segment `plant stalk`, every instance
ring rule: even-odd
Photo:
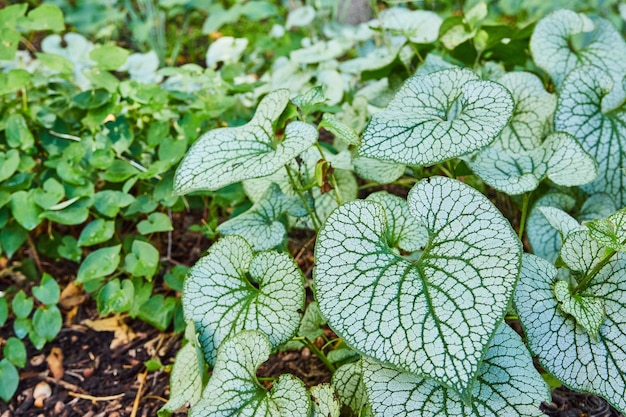
[[[518,238],[522,241],[525,230],[525,225],[527,218],[528,213],[528,209],[531,193],[527,193],[523,195],[522,210],[520,221],[520,224],[518,232]]]
[[[310,208],[306,199],[302,193],[301,189],[298,185],[291,171],[291,168],[287,164],[285,167],[290,183],[292,187],[296,192],[301,200],[313,224],[313,227],[317,233],[321,227],[321,221],[318,216],[314,209],[313,210]]]
[[[608,249],[603,257],[592,269],[588,274],[587,273],[574,289],[572,295],[574,295],[585,288],[588,284],[611,259],[617,252],[613,249]]]

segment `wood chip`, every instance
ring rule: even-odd
[[[62,350],[58,347],[53,347],[50,353],[46,359],[47,363],[53,377],[57,379],[61,379],[64,374],[64,369],[63,362],[64,356]]]

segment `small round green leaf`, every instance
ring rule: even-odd
[[[513,110],[513,101],[510,93],[502,86],[493,82],[480,80],[478,76],[470,70],[461,68],[453,68],[421,76],[414,76],[408,79],[396,94],[385,110],[374,115],[365,130],[359,151],[359,155],[411,165],[430,165],[463,155],[481,148],[491,143],[508,122]]]
[[[143,235],[159,232],[172,231],[173,229],[171,222],[168,216],[163,213],[156,212],[150,214],[147,220],[140,221],[137,225],[137,230]]]
[[[103,219],[96,219],[85,226],[81,232],[77,242],[77,246],[90,246],[105,242],[113,237],[115,230],[115,225],[113,221],[107,221]]]
[[[17,370],[14,365],[5,358],[0,361],[0,396],[5,402],[9,402],[15,393],[18,387],[19,383],[19,374]]]
[[[626,281],[623,277],[626,272],[626,260],[622,253],[617,253],[599,272],[586,288],[581,292],[581,296],[592,296],[603,303],[606,316],[597,333],[597,339],[593,336],[570,314],[565,314],[560,307],[553,291],[557,278],[557,269],[546,261],[533,255],[525,255],[518,285],[515,294],[515,304],[531,351],[538,356],[542,367],[572,389],[588,392],[604,397],[617,409],[622,412],[626,411],[626,338],[624,313],[626,294]],[[586,236],[588,240],[592,240],[586,232],[579,232],[581,240]],[[596,259],[602,258],[603,250],[596,254]],[[579,255],[586,250],[579,244]]]
[[[262,177],[276,172],[292,159],[311,146],[317,140],[318,134],[314,127],[303,122],[293,122],[288,124],[285,130],[285,136],[281,141],[277,141],[273,133],[272,123],[277,120],[289,102],[289,90],[281,89],[268,94],[258,105],[256,114],[251,121],[244,126],[211,130],[200,137],[188,152],[177,169],[174,181],[175,192],[182,194],[197,190],[216,190],[224,186],[246,179]]]
[[[88,255],[81,264],[77,274],[76,281],[78,283],[84,283],[91,280],[102,278],[114,272],[119,264],[120,260],[120,255],[121,245],[114,245],[116,246],[107,247],[96,250]]]
[[[267,392],[256,379],[256,372],[258,367],[269,358],[271,347],[270,343],[265,335],[257,331],[242,331],[224,341],[219,350],[212,375],[202,395],[201,400],[190,409],[189,417],[235,417],[244,415],[258,417],[309,417],[310,409],[310,402],[309,395],[303,383],[297,378],[288,374],[283,374],[274,385],[271,391]]]
[[[49,341],[53,340],[57,335],[61,329],[62,325],[62,317],[60,311],[56,305],[49,305],[51,306],[39,307],[34,313],[32,321],[33,328],[37,334],[46,340]]]
[[[131,252],[126,255],[125,260],[124,267],[131,275],[144,277],[150,282],[157,270],[160,256],[158,250],[150,243],[138,240],[135,240],[132,245]]]
[[[21,289],[14,297],[12,301],[12,309],[15,316],[19,319],[27,318],[30,314],[32,310],[34,303],[33,299],[31,297],[27,297],[26,293]]]
[[[550,392],[542,377],[534,368],[531,356],[518,335],[505,324],[501,324],[496,333],[482,363],[479,374],[472,390],[472,403],[466,403],[455,393],[431,380],[399,371],[367,358],[363,358],[363,378],[373,411],[376,416],[418,417],[437,416],[459,417],[545,416],[538,406],[543,402],[550,400]]]
[[[11,337],[6,340],[6,343],[3,349],[3,353],[4,357],[17,367],[23,368],[26,366],[27,354],[26,349],[23,342],[19,339],[15,337]]]
[[[39,286],[33,287],[32,292],[35,297],[42,303],[46,305],[51,305],[56,304],[59,300],[60,294],[60,290],[59,286],[56,281],[52,276],[47,273],[44,273]]]
[[[411,373],[426,376],[452,388],[465,398],[469,393],[490,339],[507,307],[519,269],[521,246],[509,223],[482,194],[458,181],[442,177],[432,177],[417,183],[408,195],[409,209],[417,222],[428,228],[430,240],[420,258],[412,263],[389,247],[387,215],[380,204],[368,201],[357,201],[345,204],[334,211],[319,234],[315,249],[316,265],[314,272],[315,289],[321,311],[337,334],[358,351]]]
[[[231,235],[223,238],[211,247],[207,256],[203,257],[191,268],[184,286],[182,301],[186,319],[194,319],[207,362],[213,365],[217,354],[217,350],[223,340],[245,329],[259,330],[268,335],[272,347],[276,347],[289,339],[295,333],[301,318],[299,311],[304,305],[304,294],[303,278],[296,264],[287,254],[270,251],[254,255],[250,246],[241,236]]]

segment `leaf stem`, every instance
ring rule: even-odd
[[[335,176],[334,173],[330,173],[329,175],[331,183],[333,187],[338,205],[342,205],[342,198],[339,190],[337,181]],[[319,152],[322,160],[328,164],[330,166],[332,166],[328,161],[325,156],[323,152],[323,150],[319,142],[316,142],[315,145]]]
[[[617,251],[613,249],[607,249],[603,257],[592,269],[588,274],[586,274],[576,287],[575,287],[571,295],[574,295],[585,288],[589,283],[610,260]]]
[[[531,192],[524,194],[522,204],[522,211],[521,215],[519,228],[518,233],[518,237],[521,241],[523,238],[524,233],[525,229],[525,224],[527,219],[529,202],[532,192]]]
[[[290,184],[301,200],[307,212],[315,230],[317,233],[321,227],[321,221],[318,216],[315,210],[310,208],[308,203],[302,192],[301,188],[296,181],[294,177],[288,164],[285,167],[289,180]]]
[[[319,349],[316,345],[311,342],[305,337],[294,337],[293,339],[300,342],[311,350],[324,364],[330,371],[334,373],[336,369],[334,365],[329,361],[327,357],[322,350]]]

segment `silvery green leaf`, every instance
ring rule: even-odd
[[[570,315],[563,314],[553,293],[557,271],[549,262],[532,255],[524,255],[520,279],[515,292],[515,304],[531,350],[534,354],[538,355],[541,366],[569,387],[573,389],[602,396],[617,409],[623,413],[626,409],[626,338],[624,314],[624,300],[626,300],[626,282],[623,278],[626,271],[626,260],[622,253],[617,253],[599,272],[589,283],[581,294],[598,298],[603,302],[606,316],[598,332],[597,340],[592,336]],[[579,255],[586,251],[582,246],[578,248]]]
[[[412,42],[425,44],[435,42],[439,34],[439,29],[443,20],[436,13],[422,10],[410,10],[406,8],[394,7],[381,11],[377,20],[370,22],[370,27],[380,28],[389,31],[398,32],[407,38]]]
[[[580,272],[586,274],[592,270],[599,262],[605,252],[605,248],[592,238],[587,228],[570,232],[563,242],[561,249],[560,256],[562,260],[570,270]]]
[[[601,299],[591,295],[579,294],[572,294],[570,290],[570,282],[563,280],[557,280],[554,286],[554,291],[555,297],[559,303],[560,310],[567,315],[571,315],[575,319],[576,323],[583,327],[588,334],[597,340],[598,331],[604,320],[605,316],[604,306]]]
[[[210,247],[208,254],[202,258],[191,268],[185,281],[182,299],[183,309],[186,319],[195,321],[207,363],[214,364],[218,348],[222,341],[242,330],[247,329],[259,330],[267,335],[273,347],[280,345],[293,336],[300,321],[300,310],[304,305],[304,290],[302,273],[288,254],[272,251],[262,252],[254,255],[250,245],[240,236],[230,235],[223,238]]]
[[[321,104],[325,102],[325,97],[321,86],[317,86],[312,88],[307,91],[292,98],[291,100],[297,107],[304,108],[311,107],[317,104]]]
[[[620,252],[626,252],[626,209],[622,209],[614,213],[607,218],[590,221],[586,225],[590,230],[591,237],[599,243],[604,246]]]
[[[536,75],[526,72],[510,72],[496,80],[511,92],[515,105],[510,122],[503,129],[498,140],[503,148],[515,152],[534,149],[540,147],[543,139],[551,127],[553,114],[556,108],[556,96],[546,91],[541,80]]]
[[[334,135],[337,138],[349,145],[353,145],[358,146],[360,143],[360,139],[354,129],[346,124],[340,120],[334,115],[329,113],[328,113],[323,113],[322,120],[319,125],[320,128],[324,128]]]
[[[407,252],[414,252],[422,249],[428,244],[429,238],[428,230],[422,225],[411,215],[407,201],[400,197],[389,193],[385,191],[379,191],[369,195],[366,200],[378,202],[384,207],[387,221],[387,245],[392,248],[396,247]]]
[[[309,70],[303,70],[302,66],[296,63],[291,61],[286,57],[279,57],[273,62],[271,70],[264,73],[260,80],[265,85],[256,88],[254,94],[258,96],[269,91],[273,91],[279,89],[287,89],[292,92],[303,92],[308,90],[311,86],[306,86],[313,76],[313,72]]]
[[[351,59],[340,63],[339,66],[339,70],[344,73],[360,75],[362,73],[368,71],[372,71],[383,68],[393,63],[393,62],[397,57],[406,42],[406,39],[402,37],[395,37],[386,45],[382,45],[371,51],[364,56]]]
[[[295,27],[300,27],[305,26],[311,23],[314,19],[316,14],[315,10],[312,6],[308,6],[299,7],[290,11],[287,16],[285,27],[288,30]]]
[[[586,65],[594,65],[607,71],[612,78],[616,85],[616,92],[610,93],[604,104],[603,109],[608,110],[621,103],[624,97],[624,92],[621,83],[622,79],[626,72],[622,63],[626,58],[626,44],[621,35],[612,25],[609,21],[601,18],[591,18],[579,13],[568,10],[559,10],[538,21],[530,41],[530,47],[535,63],[548,72],[556,85],[560,87],[569,73],[579,67]],[[590,73],[587,78],[593,77]]]
[[[554,120],[555,128],[570,133],[579,140],[585,150],[595,158],[598,164],[599,172],[597,179],[590,184],[582,187],[585,192],[592,194],[603,192],[615,197],[617,205],[626,206],[626,176],[623,171],[626,167],[626,153],[617,150],[626,148],[626,111],[622,108],[609,112],[603,112],[601,103],[604,97],[612,90],[614,83],[606,72],[596,67],[586,66],[572,71],[567,77],[563,83]]]
[[[381,417],[389,416],[406,417],[438,416],[459,417],[544,416],[538,405],[550,399],[550,392],[542,377],[534,368],[531,356],[519,336],[507,324],[501,324],[491,342],[481,366],[476,382],[473,387],[471,403],[466,402],[454,392],[432,380],[397,370],[367,358],[363,358],[363,378],[374,416]]]
[[[196,340],[193,322],[190,321],[186,331],[186,338],[188,343],[180,349],[176,356],[170,379],[171,392],[169,400],[158,412],[158,417],[163,417],[168,416],[180,409],[184,407],[189,407],[197,403],[201,396],[202,388],[203,376],[205,372],[203,358],[198,353]],[[191,333],[191,337],[187,337],[187,333]]]
[[[544,206],[540,206],[536,208],[543,216],[550,226],[560,233],[561,238],[566,238],[571,232],[579,230],[586,230],[586,228],[580,224],[577,220],[564,211],[556,207]]]
[[[248,44],[248,39],[244,38],[235,38],[231,36],[223,36],[212,42],[208,49],[206,56],[206,65],[210,68],[214,68],[221,62],[225,64],[232,64],[239,61]]]
[[[293,63],[300,64],[313,64],[327,61],[338,58],[346,53],[352,46],[352,42],[348,40],[339,38],[340,39],[332,39],[328,41],[319,41],[307,47],[290,51],[290,59]]]
[[[454,68],[433,73],[422,77],[414,76],[407,80],[384,111],[374,114],[364,132],[359,154],[363,156],[393,161],[409,165],[430,165],[475,151],[491,143],[508,122],[513,110],[513,101],[509,92],[503,87],[493,82],[480,80],[477,75],[468,69]]]
[[[286,236],[286,229],[280,219],[285,213],[297,217],[307,216],[308,213],[301,199],[297,196],[288,196],[284,195],[277,184],[272,184],[267,190],[261,199],[254,203],[252,207],[245,212],[223,223],[216,228],[221,235],[239,235],[245,238],[255,251],[260,251],[270,249],[280,245]]]
[[[309,417],[310,403],[309,395],[303,383],[297,378],[288,374],[282,374],[268,393],[257,380],[256,375],[257,368],[270,357],[271,344],[265,335],[257,331],[242,331],[224,341],[219,350],[216,363],[211,377],[204,391],[201,400],[190,409],[189,417],[236,417],[240,416],[257,417]]]
[[[467,399],[490,339],[507,307],[518,272],[521,255],[521,245],[509,223],[483,195],[459,181],[442,177],[430,177],[416,184],[408,195],[409,210],[418,222],[428,228],[430,240],[419,260],[408,261],[387,245],[388,226],[386,212],[381,204],[370,201],[354,201],[341,206],[333,212],[318,235],[315,252],[316,262],[314,281],[317,298],[323,315],[328,318],[330,327],[352,347],[365,355],[390,364],[405,371],[431,378],[451,388]]]
[[[360,177],[366,180],[377,182],[381,184],[386,184],[394,182],[402,176],[406,170],[406,165],[397,163],[392,161],[388,161],[366,157],[358,156],[353,159],[355,171]]]
[[[577,218],[579,221],[583,222],[591,220],[605,218],[609,216],[617,210],[615,203],[613,198],[607,194],[603,193],[599,193],[591,196],[586,200],[581,208]]]
[[[447,69],[454,68],[454,65],[446,61],[440,56],[434,53],[429,53],[424,60],[424,61],[418,68],[415,75],[422,76],[442,70]]]
[[[288,162],[313,144],[317,139],[317,130],[312,126],[303,122],[296,121],[288,124],[285,130],[285,136],[279,143],[274,136],[272,124],[284,110],[289,100],[289,90],[283,89],[272,92],[262,99],[252,120],[243,126],[214,129],[201,136],[192,146],[179,165],[174,178],[174,190],[180,194],[198,190],[216,190],[224,186],[246,179],[267,176],[279,170]]]
[[[336,70],[336,67],[325,68],[321,68],[322,64],[321,63],[316,74],[316,81],[322,86],[325,98],[325,104],[332,106],[339,104],[342,100],[344,95],[344,83],[345,85],[344,76]]]
[[[551,134],[536,148],[527,151],[513,152],[505,148],[500,144],[486,148],[470,159],[468,164],[474,173],[494,188],[510,195],[522,194],[536,189],[542,179],[548,178],[556,184],[566,186],[575,186],[589,183],[597,177],[597,165],[594,159],[586,153],[573,136],[563,132],[556,132]]]
[[[354,415],[367,416],[371,416],[371,410],[368,403],[367,393],[366,393],[362,378],[362,364],[360,360],[359,361],[345,364],[338,368],[332,376],[332,384],[336,390],[342,403],[351,409]]]
[[[337,394],[330,384],[323,384],[317,385],[311,388],[312,403],[313,407],[312,408],[311,417],[339,417],[341,412],[341,406]]]

